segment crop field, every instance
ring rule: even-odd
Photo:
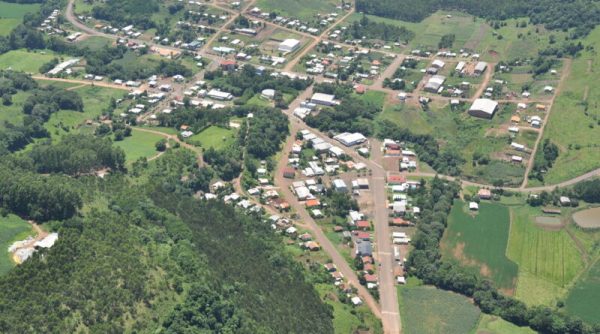
[[[486,314],[482,314],[477,328],[474,333],[475,334],[532,334],[537,333],[529,327],[520,327],[506,321],[499,317]]]
[[[0,55],[0,70],[9,69],[9,68],[16,71],[22,71],[35,74],[39,73],[39,68],[44,64],[52,60],[55,56],[51,51],[39,52],[31,52],[23,50],[13,50]]]
[[[600,261],[597,261],[590,269],[575,285],[566,299],[566,308],[569,313],[578,316],[584,320],[593,323],[600,323],[600,312],[597,311],[600,309]]]
[[[545,184],[555,184],[572,178],[600,167],[600,151],[597,138],[600,138],[600,125],[598,121],[600,117],[600,109],[598,105],[600,98],[600,88],[593,84],[596,72],[600,71],[600,55],[584,51],[582,56],[574,59],[568,76],[562,90],[557,97],[547,125],[545,126],[544,138],[548,138],[560,148],[560,154],[553,166],[545,176]],[[596,28],[584,41],[591,43],[600,39],[600,29]]]
[[[120,147],[125,151],[127,163],[131,163],[143,157],[149,158],[157,154],[155,143],[164,138],[164,137],[156,134],[139,131],[134,128],[132,132],[132,136],[128,137],[121,141],[114,142],[114,145]]]
[[[584,265],[581,255],[574,242],[565,230],[545,229],[536,225],[536,217],[542,216],[541,210],[525,206],[511,207],[511,215],[512,219],[509,242],[507,252],[508,257],[519,265],[519,281],[517,289],[517,296],[524,301],[530,303],[542,303],[549,302],[559,297],[563,291],[581,271]]]
[[[234,129],[228,129],[216,126],[211,126],[206,129],[190,138],[191,142],[199,142],[203,148],[208,149],[208,148],[221,149],[225,148],[233,144],[235,140],[235,136],[236,132]]]
[[[329,14],[337,11],[336,7],[339,3],[338,1],[330,0],[305,0],[301,1],[291,0],[258,0],[256,4],[261,10],[271,12],[276,12],[281,15],[306,20],[314,19],[316,14]]]
[[[460,295],[430,287],[419,286],[421,287],[398,287],[398,294],[403,330],[407,334],[425,334],[429,333],[442,334],[470,333],[476,326],[481,313],[477,307],[470,303],[468,299]]]
[[[510,220],[508,209],[500,204],[479,203],[479,212],[474,215],[467,213],[466,203],[462,201],[456,201],[449,216],[448,227],[442,241],[442,251],[444,257],[456,260],[463,265],[493,280],[500,289],[513,290],[517,278],[518,266],[505,255],[508,240]]]
[[[7,250],[12,243],[16,241],[25,239],[28,235],[33,234],[31,227],[27,222],[15,215],[9,215],[5,217],[0,217],[0,251],[2,255],[0,257],[0,275],[6,274],[14,265]]]
[[[5,36],[9,35],[12,30],[21,23],[23,18],[25,14],[34,12],[40,9],[40,4],[21,4],[11,3],[0,1],[0,36]]]

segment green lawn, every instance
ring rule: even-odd
[[[189,138],[191,142],[199,142],[202,147],[206,149],[211,147],[215,149],[221,149],[229,146],[233,144],[235,140],[236,129],[228,129],[216,126],[211,126],[199,133]]]
[[[421,287],[398,287],[398,293],[402,323],[403,333],[410,334],[425,334],[429,333],[442,334],[446,333],[450,334],[469,333],[477,326],[477,322],[481,313],[479,309],[475,306],[466,298],[460,295],[430,287],[419,286]]]
[[[520,327],[506,321],[499,317],[486,314],[482,314],[478,325],[476,330],[471,334],[535,334],[535,331],[528,327]]]
[[[150,158],[158,153],[154,144],[165,137],[155,134],[141,131],[134,128],[132,132],[132,136],[128,137],[121,141],[114,142],[114,145],[120,147],[125,151],[127,163],[132,163],[142,157]]]
[[[24,102],[25,102],[29,95],[29,94],[25,92],[19,91],[18,93],[12,96],[12,105],[8,106],[0,106],[0,128],[4,128],[4,122],[6,121],[13,124],[18,125],[22,124],[23,115],[22,111]]]
[[[261,94],[257,94],[248,100],[246,104],[248,105],[252,105],[262,107],[270,107],[272,106],[272,102],[266,99],[261,97]]]
[[[33,234],[31,227],[26,221],[14,215],[9,215],[6,217],[0,217],[0,252],[2,252],[2,256],[0,256],[0,275],[7,273],[14,265],[7,250],[12,243],[16,241],[25,239],[28,235]]]
[[[517,265],[505,255],[508,240],[510,223],[509,212],[505,206],[498,204],[480,203],[478,213],[474,214],[467,212],[468,208],[466,203],[462,201],[456,201],[451,211],[446,231],[442,243],[442,251],[445,258],[452,259],[494,281],[499,288],[503,289],[512,290],[515,286],[518,269]]]
[[[23,72],[38,74],[39,72],[39,68],[44,64],[56,57],[51,51],[44,51],[44,53],[38,52],[30,52],[23,50],[13,50],[1,55],[0,56],[0,69],[6,69],[10,68],[16,71],[25,71]]]
[[[508,257],[519,265],[519,281],[517,289],[517,297],[530,304],[540,304],[550,303],[564,293],[563,289],[567,287],[583,268],[584,264],[580,254],[574,242],[564,230],[552,231],[540,227],[535,224],[535,218],[542,215],[539,209],[523,206],[518,206],[510,208],[512,218],[509,242],[507,250]]]
[[[566,308],[568,312],[581,318],[591,323],[600,323],[600,312],[598,312],[600,305],[600,261],[597,261],[583,277],[579,280],[571,291],[566,300]]]

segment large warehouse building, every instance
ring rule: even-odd
[[[482,118],[491,119],[494,115],[498,108],[498,102],[488,99],[476,99],[472,105],[469,109],[468,113],[472,116]]]

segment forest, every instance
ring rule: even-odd
[[[512,18],[529,17],[533,24],[543,24],[550,29],[574,29],[573,37],[580,37],[590,32],[600,21],[600,6],[597,1],[591,0],[568,1],[558,0],[530,0],[526,1],[512,0],[501,1],[487,0],[424,0],[420,1],[400,0],[356,0],[356,11],[379,16],[413,22],[419,22],[438,10],[457,10],[466,12],[472,15],[492,20],[502,20]]]

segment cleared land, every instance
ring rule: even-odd
[[[566,308],[569,313],[581,317],[582,319],[591,323],[600,323],[600,312],[597,311],[600,309],[600,261],[597,261],[583,277],[578,281],[566,300]]]
[[[39,10],[40,4],[21,4],[11,3],[0,1],[0,36],[5,36],[9,35],[12,30],[21,23],[23,18],[25,14],[34,12]]]
[[[334,329],[336,334],[342,334],[353,333],[361,328],[365,324],[374,331],[372,333],[382,333],[382,329],[379,321],[370,312],[367,306],[354,307],[348,304],[345,304],[339,301],[337,295],[337,289],[330,284],[317,284],[316,289],[324,302],[332,306],[333,310],[333,317]]]
[[[443,334],[470,333],[476,326],[481,312],[477,307],[470,303],[468,299],[460,295],[430,287],[399,287],[398,292],[400,307],[403,329],[403,333],[410,334],[426,334],[428,333]]]
[[[597,208],[592,208],[579,211],[573,214],[573,219],[575,223],[579,226],[583,228],[589,228],[593,229],[596,228],[600,228],[600,207],[595,207]]]
[[[120,147],[125,151],[127,163],[132,163],[142,157],[149,158],[158,153],[154,144],[165,137],[156,134],[140,131],[134,128],[132,132],[132,136],[128,137],[121,141],[114,142],[114,145]]]
[[[456,201],[449,216],[448,227],[442,241],[443,256],[452,259],[494,281],[498,287],[509,291],[514,288],[519,267],[505,255],[508,240],[510,220],[508,209],[500,204],[480,203],[478,213],[467,212],[466,203],[462,201]]]
[[[234,129],[228,129],[216,126],[210,126],[198,134],[195,135],[189,138],[193,142],[199,142],[202,147],[206,149],[211,148],[211,147],[218,150],[229,146],[233,144],[235,140],[235,136],[236,132]]]
[[[56,57],[51,51],[39,52],[31,52],[23,50],[13,50],[0,55],[0,69],[11,69],[17,71],[23,71],[29,73],[39,73],[39,68],[44,64]]]
[[[31,226],[24,220],[17,216],[11,214],[5,217],[0,217],[0,251],[2,254],[0,257],[0,276],[6,273],[15,266],[10,257],[12,255],[7,252],[8,247],[14,242],[16,241],[25,239],[28,235],[33,234]]]
[[[533,334],[537,332],[528,327],[520,327],[506,321],[499,317],[494,316],[485,314],[482,314],[479,324],[474,334]]]
[[[301,1],[293,0],[258,0],[256,4],[262,11],[276,12],[281,15],[289,17],[300,18],[305,20],[314,19],[316,14],[326,14],[336,12],[336,6],[340,3],[332,0],[305,0]]]
[[[565,230],[538,226],[535,218],[541,216],[540,210],[526,206],[511,207],[512,219],[507,253],[508,257],[519,265],[519,280],[517,288],[517,297],[530,304],[548,304],[561,297],[565,289],[585,266],[582,257],[574,242]]]

